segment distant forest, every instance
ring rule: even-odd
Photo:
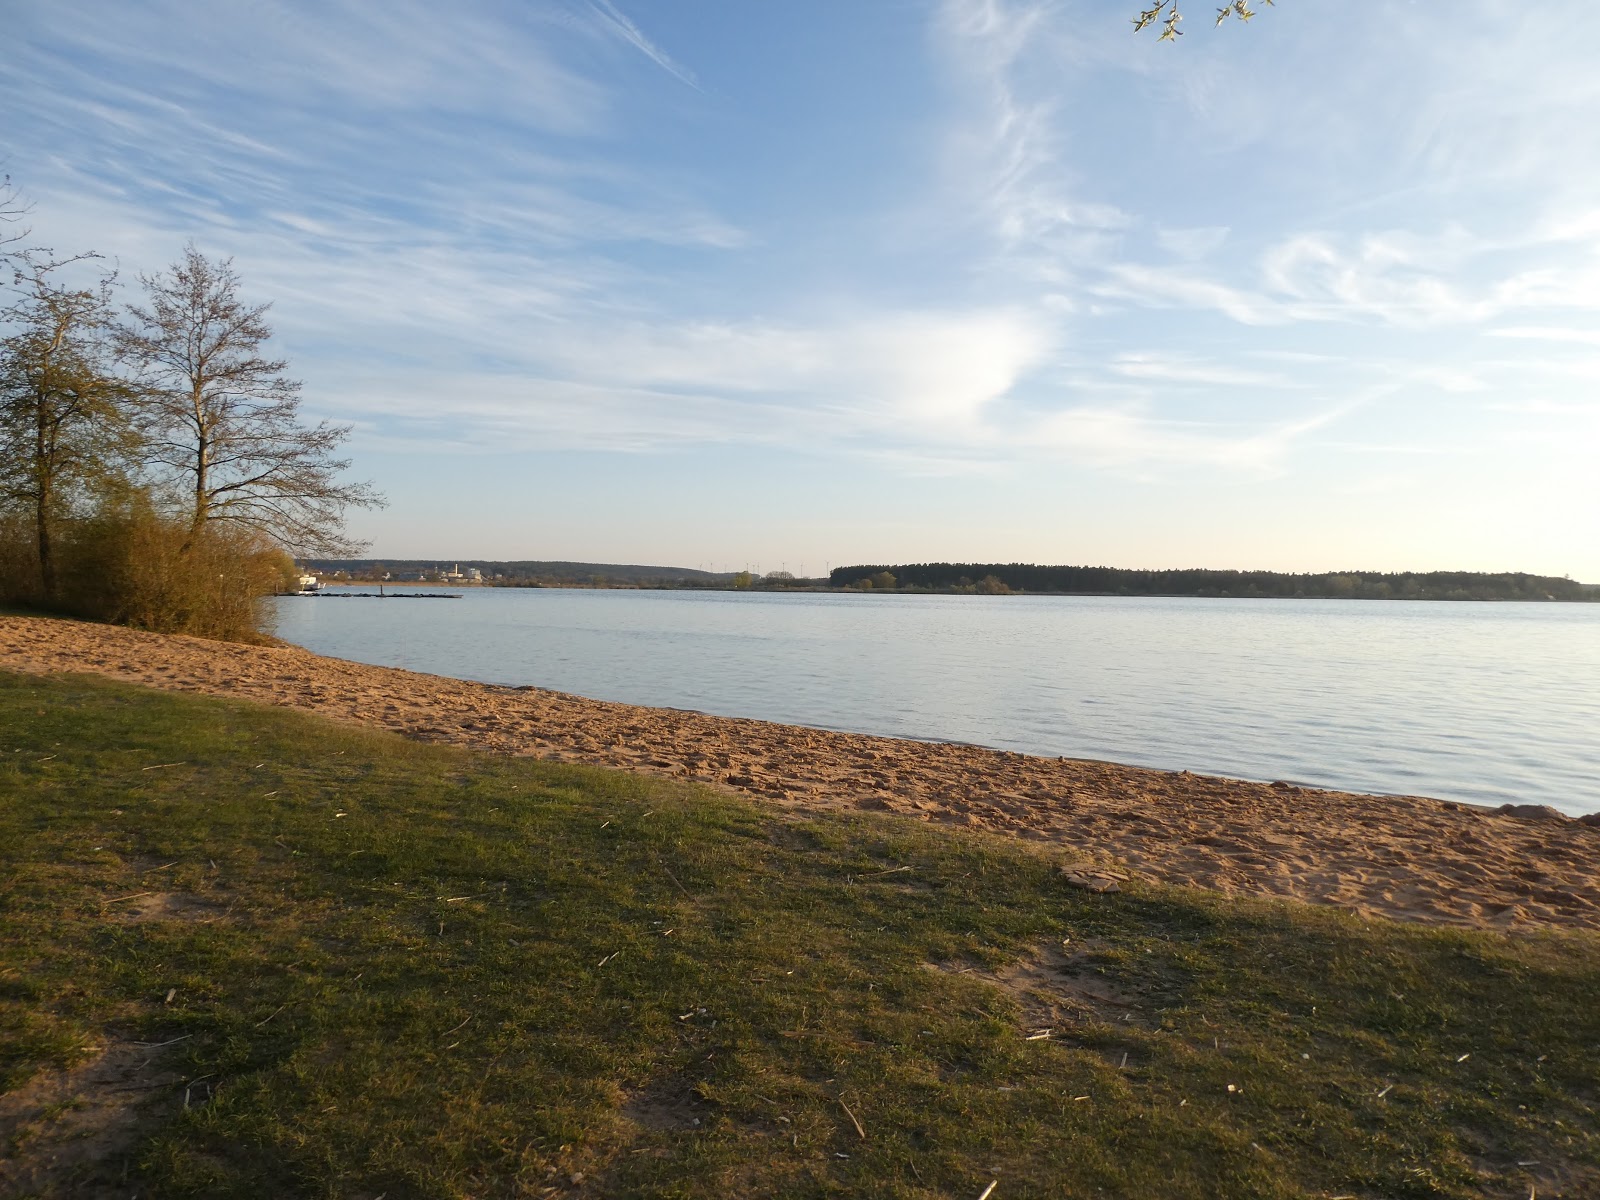
[[[985,593],[1024,592],[1117,595],[1150,595],[1262,598],[1325,598],[1478,601],[1499,600],[1600,602],[1600,586],[1580,584],[1570,579],[1515,573],[1430,572],[1422,573],[1333,572],[1314,574],[1194,569],[1141,570],[1080,566],[1045,566],[1019,563],[997,564],[930,563],[902,565],[863,565],[834,568],[829,578],[833,587],[862,589],[909,589]]]

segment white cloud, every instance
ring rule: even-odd
[[[1101,467],[1134,471],[1156,465],[1197,466],[1248,473],[1259,478],[1283,471],[1285,458],[1296,441],[1342,417],[1353,405],[1342,404],[1308,416],[1258,429],[1231,428],[1186,421],[1156,418],[1132,408],[1082,407],[1059,412],[1041,420],[1029,437],[1032,444],[1054,454]]]
[[[712,390],[759,396],[809,398],[843,426],[840,432],[892,429],[909,439],[971,433],[989,408],[1043,361],[1052,344],[1046,330],[1024,313],[1000,310],[949,313],[887,312],[861,314],[847,323],[822,327],[746,324],[641,325],[586,331],[584,338],[569,337],[550,347],[548,360],[570,374],[614,385]]]
[[[1243,325],[1260,326],[1292,323],[1373,321],[1403,329],[1483,324],[1511,313],[1560,310],[1600,314],[1600,258],[1590,254],[1586,239],[1570,230],[1562,241],[1550,231],[1515,241],[1496,241],[1456,229],[1430,237],[1399,229],[1346,238],[1324,233],[1293,233],[1272,243],[1263,252],[1253,280],[1240,286],[1190,268],[1162,267],[1127,262],[1111,264],[1088,287],[1094,294],[1153,307],[1218,311]]]
[[[1093,294],[1107,298],[1124,300],[1152,307],[1215,310],[1242,324],[1260,326],[1282,324],[1292,319],[1291,314],[1268,297],[1207,278],[1190,270],[1157,267],[1131,263],[1112,264],[1088,288]]]
[[[1136,379],[1167,383],[1245,387],[1293,388],[1301,385],[1281,373],[1271,373],[1173,355],[1144,352],[1119,354],[1108,367],[1113,373]]]

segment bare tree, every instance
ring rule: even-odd
[[[158,276],[142,277],[148,306],[129,308],[134,325],[125,331],[122,347],[139,369],[148,418],[147,463],[181,489],[190,514],[191,540],[217,520],[262,530],[286,548],[299,553],[348,554],[360,548],[343,534],[345,509],[382,506],[385,500],[367,483],[343,483],[338,477],[350,463],[333,455],[349,436],[349,426],[300,422],[300,383],[285,377],[287,362],[264,357],[263,348],[272,333],[264,317],[270,305],[249,306],[239,297],[240,281],[229,260],[211,262],[190,243],[180,261]]]
[[[98,257],[90,254],[56,261],[43,249],[13,253],[13,285],[20,296],[0,313],[12,332],[0,342],[0,501],[26,510],[34,529],[40,585],[46,600],[58,593],[54,533],[57,523],[88,497],[94,486],[118,475],[127,462],[137,440],[127,414],[131,388],[115,373],[113,343],[116,316],[111,296],[116,274],[107,271],[87,286],[74,287],[59,281],[62,270]]]

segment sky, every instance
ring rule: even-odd
[[[1560,7],[1501,0],[1336,5],[1282,0],[1249,22],[1212,27],[1212,6],[1191,7],[1176,45],[1131,30],[1139,0],[817,0],[799,5],[700,0],[81,1],[1,0],[0,161],[30,201],[34,242],[110,255],[130,284],[176,260],[186,242],[235,264],[248,300],[264,302],[310,417],[350,424],[351,477],[373,480],[390,504],[350,519],[375,556],[635,562],[817,574],[842,563],[945,560],[1298,570],[1525,570],[1600,582],[1600,121],[1600,79],[1578,18]]]

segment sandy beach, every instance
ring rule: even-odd
[[[1377,797],[1079,760],[1045,758],[976,747],[878,737],[597,701],[540,689],[493,686],[328,658],[293,647],[257,647],[46,618],[0,616],[0,668],[25,673],[85,672],[135,684],[287,706],[424,740],[699,781],[802,810],[874,810],[1056,844],[1068,859],[1094,860],[1167,883],[1330,905],[1401,920],[1500,928],[1600,928],[1600,824],[1532,807],[1514,814],[1421,797]]]

